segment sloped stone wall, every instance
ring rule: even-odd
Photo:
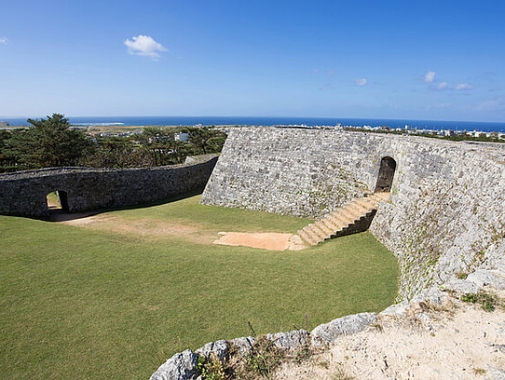
[[[246,128],[231,130],[219,161],[202,196],[203,203],[232,207],[239,207],[302,216],[317,217],[337,208],[350,199],[374,190],[382,157],[392,157],[397,164],[389,201],[381,203],[370,231],[397,256],[401,271],[400,297],[410,298],[433,285],[442,284],[458,275],[463,276],[481,267],[491,268],[504,257],[505,213],[505,145],[461,142],[457,143],[434,139],[399,135],[323,130],[284,128]]]
[[[49,215],[46,197],[48,193],[55,191],[65,192],[68,203],[68,212],[72,213],[110,208],[117,208],[147,204],[163,201],[173,196],[186,193],[196,189],[202,189],[208,180],[218,157],[212,157],[201,163],[190,165],[179,165],[162,167],[135,169],[108,170],[76,168],[60,168],[21,172],[0,175],[0,214],[17,216],[40,217]]]
[[[374,189],[379,167],[375,164],[381,160],[379,150],[372,149],[367,145],[362,145],[350,134],[335,133],[335,131],[268,127],[264,128],[245,127],[231,130],[226,142],[221,156],[202,197],[202,203],[232,207],[237,207],[300,216],[319,216],[337,208],[350,200]]]
[[[398,256],[402,277],[399,294],[410,298],[432,285],[441,285],[457,275],[463,277],[481,267],[491,268],[504,258],[505,214],[505,150],[503,145],[484,144],[433,142],[418,139],[415,143],[406,145],[405,154],[400,158],[401,166],[397,171],[390,203],[382,203],[371,226],[372,233]]]

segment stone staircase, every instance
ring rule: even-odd
[[[322,217],[315,222],[298,231],[296,236],[300,238],[306,246],[314,246],[328,239],[346,235],[367,230],[376,212],[378,206],[381,201],[388,199],[390,194],[386,192],[371,193],[364,197],[355,199],[342,207]]]

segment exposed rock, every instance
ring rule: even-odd
[[[273,342],[276,347],[287,350],[292,350],[297,349],[301,347],[310,343],[310,336],[308,332],[304,330],[293,330],[295,331],[277,333],[275,334],[267,334],[266,338]]]
[[[475,284],[480,287],[490,286],[497,289],[501,290],[505,290],[505,278],[498,270],[493,271],[491,270],[479,269],[467,276],[467,281]]]
[[[196,349],[196,353],[204,356],[207,358],[209,358],[213,352],[220,360],[223,360],[227,354],[229,349],[229,343],[225,340],[219,340],[219,341],[207,343],[205,346],[197,350]]]
[[[480,306],[459,301],[457,297],[449,297],[444,304],[437,307],[428,308],[421,312],[419,306],[430,301],[411,302],[403,316],[379,314],[376,323],[358,333],[340,336],[328,350],[316,354],[309,360],[300,364],[294,363],[285,363],[271,378],[276,380],[351,379],[371,379],[375,380],[442,379],[464,380],[479,379],[504,379],[505,359],[505,310],[498,309],[491,313],[484,311]]]
[[[236,348],[244,355],[250,351],[253,347],[254,344],[256,340],[254,337],[243,337],[241,338],[236,338],[230,341],[230,345]]]
[[[452,279],[443,285],[443,289],[456,292],[465,294],[466,293],[478,293],[480,289],[480,288],[477,284],[464,280]]]
[[[359,314],[351,315],[336,319],[326,324],[320,325],[311,331],[312,341],[312,345],[319,346],[323,344],[330,344],[335,342],[338,337],[355,333],[363,330],[367,326],[375,322],[376,320],[376,313],[361,313]]]
[[[419,294],[414,297],[410,303],[410,305],[414,304],[418,304],[422,302],[432,304],[430,305],[435,305],[439,306],[444,304],[448,300],[448,295],[437,287],[432,287],[425,290]]]
[[[190,380],[196,378],[197,374],[196,368],[198,356],[190,350],[185,350],[184,352],[176,354],[159,367],[157,371],[150,377],[150,380]]]

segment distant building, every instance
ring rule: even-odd
[[[179,132],[179,133],[174,135],[174,140],[178,141],[187,142],[189,139],[189,134],[185,132]]]
[[[0,121],[0,127],[7,127],[11,125],[9,123],[4,121]]]

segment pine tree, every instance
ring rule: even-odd
[[[68,166],[79,165],[86,154],[92,150],[92,143],[87,138],[84,132],[72,128],[69,120],[62,115],[54,113],[50,118],[37,120],[33,119],[27,120],[32,126],[24,130],[14,132],[10,142],[13,152],[21,164],[29,168],[35,168]]]

